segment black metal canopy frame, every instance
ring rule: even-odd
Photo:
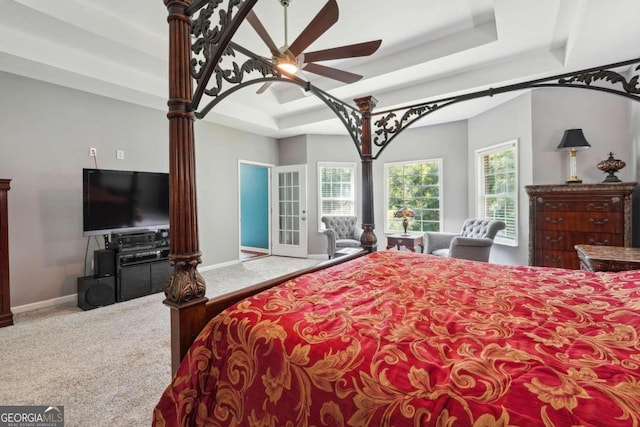
[[[196,118],[202,118],[221,101],[241,88],[268,81],[279,81],[298,85],[323,101],[344,124],[362,159],[362,112],[357,108],[327,93],[295,75],[285,75],[276,68],[271,60],[260,56],[231,41],[234,33],[257,0],[228,0],[226,7],[223,0],[200,0],[195,2],[186,11],[193,17],[193,36],[192,51],[195,57],[191,60],[191,73],[197,84],[191,105]],[[546,77],[396,108],[371,114],[372,122],[373,144],[378,148],[372,158],[377,159],[390,142],[404,130],[420,119],[445,107],[465,101],[509,92],[542,87],[567,87],[596,90],[623,96],[640,102],[640,89],[638,85],[640,65],[640,58],[563,74]],[[627,78],[616,70],[634,65],[633,74]],[[201,110],[197,111],[204,94],[213,99]],[[217,23],[211,21],[217,10],[219,19]]]
[[[377,101],[371,96],[354,99],[355,107],[338,99],[294,75],[285,75],[276,69],[270,59],[259,56],[232,41],[234,34],[258,0],[163,0],[168,11],[169,41],[169,94],[168,98],[169,142],[170,206],[171,236],[169,262],[174,269],[165,293],[165,302],[171,309],[172,363],[174,372],[208,317],[232,300],[223,299],[209,304],[205,295],[206,285],[196,266],[202,262],[199,243],[196,188],[194,119],[203,117],[223,99],[246,86],[271,81],[280,81],[298,85],[323,101],[345,126],[361,158],[362,180],[362,229],[361,246],[370,253],[377,248],[373,200],[373,163],[394,138],[419,119],[443,108],[464,101],[507,92],[540,87],[575,87],[609,92],[639,101],[638,74],[640,58],[585,70],[455,96],[373,113]],[[619,73],[621,68],[635,66],[629,78]],[[208,104],[199,108],[204,95],[212,98]]]

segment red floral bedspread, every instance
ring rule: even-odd
[[[324,426],[638,426],[640,418],[640,272],[596,273],[544,268],[502,266],[395,251],[381,251],[342,265],[297,279],[242,302],[212,320],[200,334],[154,411],[154,425]]]

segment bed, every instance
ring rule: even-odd
[[[353,106],[297,78],[282,76],[270,63],[232,42],[233,35],[258,0],[163,0],[169,12],[169,92],[170,208],[171,238],[169,260],[174,270],[167,288],[165,304],[170,308],[173,380],[154,412],[155,425],[308,425],[558,425],[597,424],[605,416],[607,424],[638,425],[639,395],[638,295],[634,285],[639,273],[597,274],[577,271],[497,266],[377,250],[373,201],[373,161],[402,131],[424,116],[455,103],[500,93],[538,87],[572,87],[605,91],[639,101],[637,59],[374,113],[377,101],[371,95],[356,99]],[[316,267],[210,300],[205,297],[206,286],[197,269],[200,262],[195,175],[194,121],[241,87],[275,80],[297,84],[323,101],[343,123],[362,161],[362,252],[333,260]],[[635,65],[632,75],[620,75],[618,69]],[[214,98],[205,107],[200,105],[204,95]],[[296,344],[295,335],[304,340]]]
[[[601,273],[533,267],[503,266],[390,250],[376,252],[347,263],[294,279],[234,305],[212,320],[197,338],[154,412],[156,425],[302,425],[363,426],[482,425],[561,426],[578,425],[637,426],[640,418],[640,272]]]

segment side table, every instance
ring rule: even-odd
[[[399,250],[401,246],[404,246],[411,251],[415,253],[415,247],[420,245],[420,252],[423,253],[424,251],[424,233],[410,233],[406,234],[394,234],[386,236],[387,240],[387,245],[386,250],[395,247]]]
[[[640,269],[640,249],[638,248],[611,246],[593,245],[575,245],[575,249],[579,258],[581,269],[593,272],[610,271],[608,272],[635,270]]]

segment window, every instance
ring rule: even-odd
[[[506,224],[506,229],[500,231],[493,241],[511,246],[518,246],[518,226],[517,222],[518,204],[518,192],[517,161],[518,155],[516,139],[508,142],[476,151],[478,189],[476,198],[477,206],[477,214],[480,218],[500,220]]]
[[[323,230],[324,226],[320,220],[322,216],[333,215],[355,215],[355,179],[356,167],[355,163],[330,163],[318,162],[318,183],[319,187],[318,196],[318,211],[319,231]]]
[[[403,232],[402,220],[394,217],[394,213],[399,209],[406,206],[413,211],[415,215],[409,222],[407,231],[440,231],[442,214],[441,210],[442,202],[441,197],[442,191],[442,159],[434,159],[417,161],[385,164],[385,232]]]

